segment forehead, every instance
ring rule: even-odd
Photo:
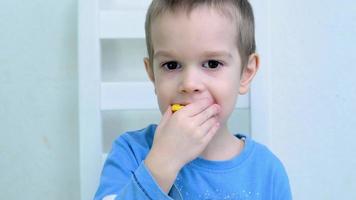
[[[162,13],[152,22],[151,29],[151,38],[154,51],[163,49],[166,50],[184,52],[196,50],[198,51],[215,50],[232,52],[230,51],[237,51],[237,27],[236,19],[230,16],[232,14],[223,13],[221,9],[205,6],[199,6],[188,12],[184,10],[177,10],[173,12],[169,11]]]

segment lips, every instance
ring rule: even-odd
[[[177,104],[183,106],[185,106],[191,103],[179,103],[175,102],[175,103],[170,104],[173,105]]]
[[[179,104],[180,105],[185,106],[194,102],[204,100],[211,99],[209,98],[201,98],[197,99],[194,99],[186,101],[182,100],[184,101],[176,101],[171,104],[171,105],[175,104]],[[212,99],[212,103],[215,104],[217,104],[215,100],[216,99]]]

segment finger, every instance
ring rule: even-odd
[[[203,139],[204,143],[207,144],[209,143],[216,134],[218,130],[220,127],[220,123],[218,122],[216,122],[210,129]]]
[[[199,128],[204,135],[206,135],[211,129],[218,121],[217,121],[216,117],[212,117],[209,119],[199,127]]]
[[[207,108],[213,103],[211,99],[200,99],[202,100],[198,100],[192,103],[187,105],[180,110],[180,111],[185,113],[189,116],[194,116],[198,114]]]
[[[160,124],[164,124],[171,118],[172,112],[170,106],[166,109],[165,113],[163,113],[162,117],[159,123]]]
[[[220,111],[220,106],[217,104],[213,104],[197,115],[196,115],[194,120],[195,120],[198,125],[204,124],[206,121],[217,115]]]

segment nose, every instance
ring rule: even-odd
[[[204,84],[202,79],[202,75],[200,74],[199,70],[193,67],[188,67],[186,68],[185,68],[181,75],[181,78],[179,86],[179,91],[182,93],[188,93],[186,94],[193,93],[199,93],[203,91],[204,89]]]

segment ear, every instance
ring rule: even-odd
[[[249,59],[247,65],[243,71],[241,77],[240,81],[239,94],[244,95],[242,94],[246,94],[249,91],[250,85],[259,68],[259,57],[258,55],[254,53],[249,56]]]
[[[149,58],[145,57],[144,59],[144,63],[146,71],[147,74],[150,80],[150,81],[154,83],[155,79],[154,81],[154,77],[153,66],[150,66]]]

